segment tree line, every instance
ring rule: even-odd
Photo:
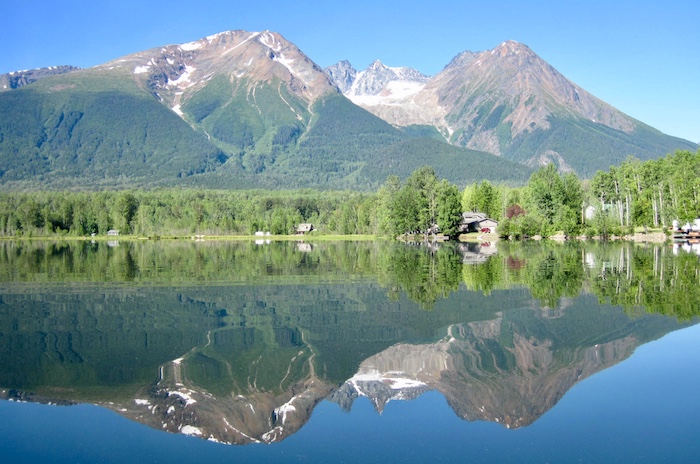
[[[373,213],[376,201],[375,195],[351,192],[301,190],[297,191],[261,191],[178,189],[157,189],[90,192],[45,192],[0,194],[0,233],[4,236],[77,236],[104,235],[110,230],[119,230],[121,234],[127,234],[151,237],[160,236],[179,236],[195,234],[220,235],[252,235],[259,230],[274,234],[293,234],[300,223],[309,222],[322,233],[351,234],[374,234]]]
[[[631,156],[619,166],[613,166],[607,171],[598,171],[591,180],[582,180],[574,173],[560,173],[553,164],[542,167],[533,173],[527,183],[521,187],[493,184],[486,180],[466,186],[460,194],[456,186],[444,180],[437,179],[432,168],[426,167],[415,170],[403,184],[396,176],[390,176],[377,193],[377,228],[380,233],[392,236],[415,232],[437,230],[451,237],[458,233],[462,212],[480,212],[499,222],[498,231],[502,236],[524,237],[537,235],[548,237],[560,232],[568,236],[599,236],[620,235],[633,232],[635,228],[668,228],[674,219],[683,224],[700,216],[700,149],[697,153],[678,151],[663,158],[643,162]]]
[[[569,236],[584,234],[588,236],[620,235],[633,232],[635,228],[668,228],[675,219],[682,224],[700,217],[700,150],[695,153],[688,151],[678,151],[656,160],[642,161],[630,156],[619,166],[613,166],[607,171],[599,171],[589,180],[581,180],[573,173],[560,174],[552,164],[541,168],[532,175],[524,187],[493,186],[488,180],[468,186],[463,191],[462,204],[465,210],[480,211],[499,221],[500,235],[520,237],[539,235],[546,237],[560,231]]]
[[[394,175],[388,177],[377,192],[325,191],[308,189],[291,191],[170,189],[104,191],[96,192],[50,191],[26,193],[0,193],[0,236],[78,236],[103,235],[114,228],[125,234],[153,236],[201,234],[220,235],[251,235],[258,231],[268,231],[272,234],[293,234],[299,223],[312,223],[319,234],[368,234],[394,237],[404,234],[425,234],[438,232],[451,237],[458,235],[463,211],[480,212],[499,222],[498,230],[501,235],[519,237],[540,235],[546,237],[561,232],[569,236],[584,234],[589,236],[627,233],[638,227],[655,228],[668,227],[675,218],[683,224],[700,216],[700,150],[696,153],[680,150],[663,158],[643,162],[631,157],[606,171],[598,171],[592,179],[582,181],[573,173],[559,173],[553,164],[536,170],[523,187],[496,185],[486,180],[460,188],[447,180],[438,178],[433,167],[425,166],[414,171],[404,181]]]

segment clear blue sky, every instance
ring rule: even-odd
[[[139,0],[90,1],[0,0],[0,73],[63,64],[90,67],[127,54],[167,44],[182,43],[227,30],[278,31],[323,68],[345,58],[361,70],[376,58],[391,66],[410,66],[430,76],[440,71],[458,52],[488,50],[509,39],[524,43],[572,81],[626,113],[666,133],[700,143],[700,0],[632,1],[554,1],[546,0],[512,1],[370,1],[360,0],[341,2],[316,1],[192,0],[149,1]]]

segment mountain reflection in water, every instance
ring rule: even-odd
[[[428,247],[378,243],[321,243],[302,249],[295,243],[121,243],[119,247],[85,243],[2,243],[0,250],[0,350],[5,361],[0,367],[0,395],[6,399],[69,404],[89,401],[157,429],[235,444],[279,441],[302,428],[319,402],[330,399],[349,411],[356,397],[368,397],[380,413],[391,400],[410,400],[431,389],[441,392],[457,415],[466,420],[494,421],[512,429],[529,425],[554,406],[576,382],[628,358],[638,346],[692,322],[700,285],[698,256],[661,247],[564,244],[498,245],[465,244]]]

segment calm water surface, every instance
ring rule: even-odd
[[[425,462],[451,459],[463,462],[694,462],[700,451],[695,432],[700,406],[696,388],[700,383],[700,258],[692,252],[668,246],[508,244],[427,247],[380,243],[95,243],[1,242],[0,251],[0,398],[0,462],[197,462],[210,459],[244,462]]]

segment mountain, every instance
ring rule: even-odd
[[[391,174],[406,176],[421,165],[434,164],[437,174],[460,184],[482,179],[475,173],[484,173],[493,180],[523,182],[530,172],[491,154],[452,146],[420,131],[401,130],[350,102],[321,68],[279,34],[272,32],[229,31],[188,43],[164,46],[122,57],[95,67],[47,77],[0,94],[0,189],[81,188],[178,185],[217,188],[296,187],[375,189]]]
[[[661,133],[621,113],[566,79],[527,47],[512,41],[482,53],[463,52],[433,78],[407,67],[389,67],[377,60],[359,73],[346,61],[324,70],[280,34],[272,32],[227,31],[184,44],[163,46],[125,56],[91,68],[56,67],[11,73],[0,77],[0,189],[140,187],[171,186],[218,188],[281,188],[376,189],[391,173],[404,177],[422,165],[433,165],[438,175],[460,185],[485,179],[515,183],[525,182],[535,167],[554,161],[563,171],[574,170],[585,177],[633,155],[643,159],[655,158],[677,149],[697,150],[697,145]]]
[[[349,61],[343,60],[325,69],[325,71],[343,94],[347,93],[351,88],[357,77],[357,71],[354,69]]]
[[[376,62],[363,72],[354,71],[348,63],[344,63],[347,76],[355,76],[354,80],[344,82],[343,92],[352,101],[397,127],[429,126],[437,130],[445,140],[454,145],[491,153],[533,167],[555,162],[562,171],[575,171],[582,176],[590,176],[599,170],[621,162],[630,154],[642,159],[655,158],[678,149],[697,150],[697,145],[662,133],[622,113],[570,81],[526,46],[513,41],[507,41],[492,50],[476,53],[467,51],[458,55],[438,74],[425,80],[418,75],[402,75],[392,79],[374,79],[375,86],[366,86],[360,82],[361,76],[375,74]],[[337,79],[331,71],[340,65],[335,65],[328,70],[330,77]]]

